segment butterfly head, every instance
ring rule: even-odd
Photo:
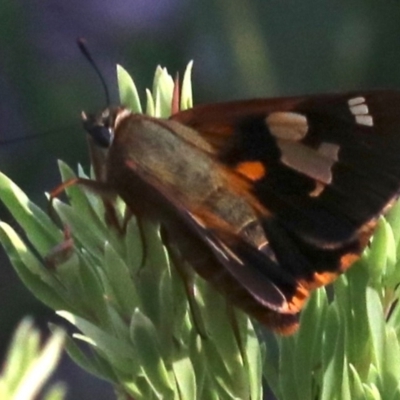
[[[109,148],[113,140],[115,124],[118,116],[122,111],[121,107],[109,107],[96,114],[87,114],[83,111],[81,115],[84,129],[94,140],[97,145],[102,148]]]

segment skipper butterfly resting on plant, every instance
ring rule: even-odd
[[[380,215],[386,211],[398,196],[400,189],[400,91],[360,91],[351,93],[284,98],[247,100],[221,104],[200,105],[185,111],[177,112],[168,119],[159,119],[133,113],[124,107],[108,108],[97,116],[84,116],[84,126],[96,144],[107,151],[103,173],[98,182],[80,179],[76,181],[99,192],[118,194],[126,203],[132,213],[160,221],[166,238],[177,246],[182,257],[204,278],[217,288],[233,303],[264,325],[282,333],[291,333],[297,328],[300,311],[312,290],[331,282],[357,260],[368,242]],[[65,183],[55,193],[65,189]]]

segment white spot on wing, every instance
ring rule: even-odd
[[[330,184],[332,180],[332,167],[337,159],[337,154],[339,150],[339,146],[332,144],[326,143],[318,149],[314,149],[300,143],[295,143],[291,141],[281,140],[277,140],[278,147],[281,151],[281,162],[287,166],[315,180],[325,184]]]
[[[350,107],[364,103],[365,103],[365,98],[363,97],[356,97],[358,98],[353,98],[348,101],[348,103]]]
[[[340,146],[335,144],[324,142],[318,147],[318,153],[332,160],[337,161],[338,161],[338,155],[340,147]]]
[[[269,130],[274,137],[281,139],[298,141],[305,137],[308,131],[308,125],[307,118],[303,115],[298,113],[290,112],[273,112],[266,117],[265,121]]]
[[[361,104],[359,105],[358,105],[350,107],[350,111],[351,111],[353,115],[367,115],[369,111],[368,112],[368,108],[366,104]]]
[[[323,142],[317,149],[318,154],[323,156],[332,161],[330,168],[330,180],[332,180],[332,168],[335,162],[339,160],[338,153],[339,155],[340,146],[331,143]],[[309,193],[309,197],[317,197],[322,194],[326,186],[326,184],[320,181],[316,180],[315,182],[315,186],[314,190]]]
[[[356,123],[360,125],[369,126],[373,126],[373,119],[371,115],[369,113],[369,109],[366,103],[366,101],[364,97],[359,97],[348,100],[348,102],[349,108],[351,113],[354,115]]]
[[[373,119],[371,115],[357,115],[355,118],[357,123],[361,125],[369,126],[373,126]]]

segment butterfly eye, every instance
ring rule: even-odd
[[[113,135],[113,130],[110,128],[113,124],[112,118],[109,109],[106,109],[98,116],[93,115],[82,112],[82,119],[84,128],[87,133],[94,139],[96,144],[102,148],[106,148],[110,147],[112,141]]]
[[[109,148],[111,144],[113,135],[111,129],[107,127],[103,126],[95,126],[89,131],[88,132],[95,140],[96,144],[103,148]]]

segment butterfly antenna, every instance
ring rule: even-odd
[[[76,129],[77,125],[75,122],[74,124],[70,124],[66,126],[64,126],[60,129],[52,129],[42,132],[23,136],[19,136],[8,139],[0,139],[0,145],[2,146],[7,145],[11,145],[15,143],[24,142],[35,139],[41,139],[46,136],[53,136],[60,133],[60,131],[68,130],[72,129]]]
[[[88,49],[85,38],[79,38],[78,40],[77,38],[77,43],[80,50],[83,55],[93,68],[98,76],[102,84],[104,91],[106,99],[106,104],[108,108],[111,104],[109,91],[105,80],[103,75],[98,66],[94,60]]]

